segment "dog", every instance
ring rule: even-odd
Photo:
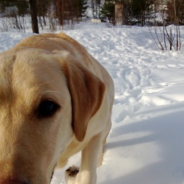
[[[90,55],[82,45],[62,32],[57,34],[46,34],[34,35],[26,38],[9,50],[0,53],[0,156],[0,184],[50,184],[54,170],[65,166],[69,158],[76,153],[81,151],[81,162],[80,169],[74,166],[66,170],[65,175],[67,184],[95,184],[97,181],[96,168],[102,164],[104,144],[111,127],[111,115],[114,98],[114,89],[113,80],[103,66]]]

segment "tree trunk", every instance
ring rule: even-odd
[[[31,17],[32,23],[32,27],[33,33],[37,33],[38,35],[39,31],[38,24],[37,15],[37,11],[36,0],[29,0],[30,7]]]

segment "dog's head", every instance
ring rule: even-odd
[[[94,115],[99,108],[101,104],[105,88],[103,83],[82,65],[65,52],[56,53],[42,49],[28,48],[24,48],[14,51],[12,50],[1,54],[0,57],[0,184],[49,184],[51,176],[60,154],[75,136],[78,141],[84,141],[89,119]]]

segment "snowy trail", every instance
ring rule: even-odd
[[[98,169],[98,184],[160,184],[184,184],[184,136],[183,132],[184,128],[184,56],[184,47],[180,52],[170,51],[163,52],[158,49],[151,37],[148,28],[141,28],[137,27],[127,28],[101,28],[98,24],[97,29],[93,26],[84,29],[68,31],[65,32],[73,37],[86,47],[89,52],[107,69],[113,78],[115,86],[115,99],[112,117],[112,128],[107,141],[104,158],[103,166]],[[11,47],[24,37],[31,34],[5,33],[1,33],[0,36],[1,43],[0,50],[5,50]],[[53,179],[52,184],[64,184],[64,169],[56,171]],[[80,161],[79,153],[71,159],[67,167],[74,164],[79,165]],[[182,41],[184,42],[184,30],[182,27],[181,32]]]
[[[145,106],[157,106],[170,104],[176,101],[181,101],[184,99],[183,90],[180,90],[179,94],[173,95],[166,94],[167,92],[163,95],[153,95],[164,91],[165,87],[170,89],[183,86],[184,82],[183,77],[183,68],[184,70],[183,56],[181,53],[169,52],[163,52],[159,51],[150,37],[149,31],[145,29],[136,28],[136,34],[135,35],[135,29],[126,28],[124,29],[105,29],[101,30],[99,35],[99,30],[84,30],[78,32],[72,31],[68,31],[68,34],[74,37],[88,48],[89,52],[106,67],[111,74],[114,80],[116,92],[114,111],[113,115],[117,114],[117,116],[114,120],[114,122],[121,122],[127,115],[131,116]],[[116,112],[120,109],[124,110],[121,112]],[[173,62],[177,57],[177,62]]]

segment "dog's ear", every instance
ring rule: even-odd
[[[70,58],[65,60],[66,61],[62,61],[62,69],[66,77],[68,85],[69,90],[71,95],[72,103],[72,124],[75,135],[78,141],[82,141],[84,139],[90,118],[96,113],[101,105],[103,98],[105,90],[105,86],[103,82],[91,72],[82,65],[76,61]]]

